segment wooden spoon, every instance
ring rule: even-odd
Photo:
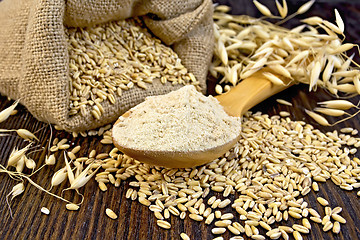
[[[113,134],[113,143],[120,151],[137,160],[144,163],[171,168],[188,168],[204,164],[212,161],[227,152],[240,139],[240,133],[235,139],[229,139],[228,143],[203,151],[193,151],[189,152],[177,151],[147,151],[134,149],[123,146]],[[255,73],[234,87],[228,92],[216,97],[227,113],[231,116],[241,117],[244,113],[254,106],[271,96],[287,88],[292,85],[288,79],[281,79],[284,81],[284,85],[275,85],[263,76],[265,69]],[[129,111],[121,115],[124,117],[129,117]],[[115,129],[120,120],[120,119],[114,124],[113,129]]]

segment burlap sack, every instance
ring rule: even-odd
[[[144,100],[146,96],[166,93],[179,87],[169,84],[164,86],[156,80],[146,91],[136,88],[124,92],[121,98],[117,99],[116,104],[102,103],[105,111],[100,120],[96,120],[88,111],[83,117],[80,113],[69,118],[69,65],[65,27],[87,26],[135,16],[141,16],[149,30],[167,44],[172,46],[182,60],[183,64],[199,79],[204,88],[208,64],[211,60],[213,39],[212,34],[212,2],[208,0],[186,0],[178,1],[156,0],[5,0],[0,3],[0,93],[14,99],[18,99],[39,120],[56,124],[69,131],[81,131],[96,128],[113,121],[128,109]]]

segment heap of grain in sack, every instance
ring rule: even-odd
[[[39,2],[32,0],[25,4],[6,0],[1,2],[0,21],[3,26],[0,30],[0,49],[3,54],[0,57],[0,93],[23,104],[38,120],[54,124],[67,131],[74,132],[82,132],[97,128],[113,122],[121,114],[143,101],[146,96],[164,94],[188,84],[193,84],[205,91],[205,80],[212,53],[213,40],[212,17],[213,8],[211,0],[188,0],[179,2],[147,1],[142,2],[131,0],[122,3],[112,2],[88,3],[80,0]]]
[[[91,106],[91,113],[95,119],[100,119],[104,109],[101,104],[104,101],[108,101],[112,104],[115,104],[116,100],[115,96],[121,97],[123,91],[126,91],[134,87],[139,87],[146,90],[148,85],[160,80],[163,85],[169,82],[173,85],[179,85],[191,84],[199,86],[199,82],[196,79],[193,74],[188,72],[186,68],[182,65],[181,60],[173,50],[165,45],[158,39],[154,37],[134,19],[129,19],[115,22],[111,22],[95,28],[72,28],[68,29],[70,68],[70,85],[69,89],[70,93],[70,115],[81,114],[86,116],[86,106]]]

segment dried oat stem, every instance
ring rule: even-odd
[[[33,176],[34,175],[38,172],[44,167],[47,165],[44,164],[38,168],[29,175],[29,177]]]
[[[70,201],[47,190],[42,187],[36,183],[27,175],[19,172],[15,172],[7,170],[4,166],[0,164],[0,172],[8,174],[11,177],[13,177],[19,181],[23,180],[21,179],[26,179],[29,183],[38,189],[48,194],[65,202],[70,203],[74,203]],[[74,204],[76,204],[75,202]]]
[[[360,55],[360,47],[356,44],[346,43],[338,36],[343,34],[343,23],[339,13],[335,10],[336,20],[336,25],[318,17],[304,19],[305,24],[299,26],[292,29],[287,29],[278,25],[298,14],[302,14],[312,6],[315,1],[311,0],[305,3],[294,13],[275,24],[266,21],[261,18],[257,19],[247,16],[237,16],[215,11],[214,16],[215,47],[213,61],[210,66],[209,71],[212,76],[220,80],[214,89],[217,94],[225,93],[242,81],[264,67],[268,67],[278,75],[292,79],[297,83],[309,84],[309,91],[316,91],[318,87],[324,88],[335,97],[340,98],[338,93],[345,93],[348,97],[357,96],[360,92],[360,74],[359,65],[352,58],[347,56],[345,52],[356,46]],[[255,1],[256,7],[268,17],[269,13],[264,6]],[[272,75],[266,73],[267,77],[275,84],[281,84],[281,81]],[[277,9],[282,12],[282,7],[277,0]],[[323,29],[326,33],[318,32]]]
[[[360,110],[358,110],[358,111],[351,115],[347,117],[336,122],[332,124],[330,125],[333,126],[334,126],[340,123],[348,120],[354,117],[358,114],[360,113]]]
[[[311,0],[309,1],[304,4],[294,13],[289,16],[283,20],[277,23],[278,24],[280,25],[294,17],[300,14],[302,14],[308,11],[315,1],[316,0]]]
[[[9,192],[6,196],[6,203],[9,209],[11,219],[12,218],[13,218],[12,210],[10,204],[8,200],[8,198],[11,194],[11,192]]]
[[[5,109],[0,112],[0,122],[2,122],[6,120],[11,114],[14,109],[15,109],[18,104],[20,100],[20,99],[16,101],[12,104],[12,105]]]

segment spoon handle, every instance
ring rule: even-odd
[[[288,79],[282,78],[284,85],[277,85],[273,84],[270,80],[266,79],[262,73],[266,71],[266,69],[258,71],[251,76],[243,80],[237,85],[228,92],[221,95],[216,96],[217,99],[224,108],[227,113],[231,116],[241,117],[247,111],[259,103],[272,96],[284,90],[294,84]]]

